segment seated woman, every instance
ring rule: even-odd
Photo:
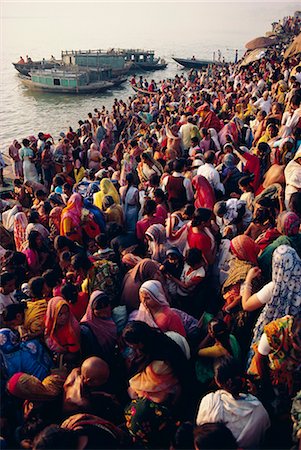
[[[145,233],[145,237],[148,243],[148,251],[152,260],[157,261],[161,263],[164,261],[167,249],[168,249],[169,245],[166,238],[166,234],[165,227],[161,224],[154,224],[149,227]]]
[[[53,297],[48,303],[45,322],[45,342],[48,348],[53,352],[64,356],[65,362],[70,361],[71,364],[77,360],[80,350],[80,328],[78,322],[73,315],[70,310],[69,304],[61,297]]]
[[[164,279],[162,275],[159,270],[159,265],[156,261],[152,261],[150,258],[145,258],[136,264],[134,268],[129,271],[124,277],[122,286],[121,291],[121,305],[126,305],[127,309],[129,313],[134,310],[138,309],[140,304],[139,295],[139,290],[142,284],[146,281],[150,279],[155,279],[161,281],[164,286]]]
[[[239,235],[230,241],[230,250],[234,257],[230,262],[230,267],[227,278],[222,287],[222,293],[225,303],[223,309],[227,314],[235,313],[240,302],[241,296],[240,290],[248,272],[258,262],[257,258],[260,250],[258,245],[249,237],[245,235]]]
[[[104,211],[105,215],[106,222],[115,222],[119,224],[121,226],[123,226],[124,221],[124,217],[123,210],[120,204],[118,204],[114,203],[114,200],[112,196],[107,195],[104,197],[102,209]]]
[[[2,328],[0,332],[1,370],[2,377],[7,380],[13,375],[18,372],[23,372],[36,377],[40,380],[42,380],[49,375],[50,371],[53,366],[53,362],[49,354],[43,345],[36,339],[21,342],[19,333],[8,328]]]
[[[301,320],[300,315],[294,317],[291,315],[287,315],[272,321],[266,325],[259,341],[255,346],[255,354],[251,362],[248,372],[260,378],[263,384],[263,393],[267,392],[271,392],[271,386],[274,387],[274,395],[278,395],[282,403],[286,403],[287,396],[291,397],[295,395],[300,387],[300,369],[301,347]]]
[[[28,240],[28,248],[22,252],[26,255],[26,257],[30,275],[33,276],[39,275],[41,273],[47,268],[47,263],[51,255],[49,250],[44,243],[41,234],[34,230],[29,233]]]
[[[248,393],[244,393],[243,379],[238,365],[233,358],[228,356],[220,359],[216,364],[214,370],[215,382],[219,388],[217,391],[207,394],[201,401],[198,411],[196,421],[197,425],[220,422],[226,424],[237,441],[239,448],[259,448],[264,439],[266,431],[270,426],[270,420],[267,412],[260,401],[255,397]]]
[[[294,249],[285,245],[281,245],[273,252],[272,269],[272,281],[266,284],[262,289],[251,295],[251,283],[259,276],[261,272],[259,268],[255,267],[247,273],[245,288],[242,299],[242,306],[247,311],[251,311],[256,310],[264,306],[254,328],[254,332],[253,343],[258,342],[262,334],[264,328],[271,320],[275,320],[288,314],[294,316],[298,314],[301,305],[300,286],[301,260]]]
[[[184,380],[187,375],[187,360],[179,345],[174,342],[168,337],[158,330],[150,327],[144,322],[135,321],[128,324],[124,329],[122,335],[124,342],[133,351],[129,363],[129,370],[130,376],[128,393],[132,399],[139,398],[146,398],[156,403],[168,405],[173,405],[178,401],[183,385]]]
[[[156,280],[149,280],[142,284],[139,291],[140,301],[139,310],[130,314],[129,320],[136,320],[144,322],[154,328],[158,328],[163,332],[174,331],[184,336],[186,336],[185,330],[182,322],[178,314],[171,309],[168,302],[161,283]]]
[[[267,245],[278,237],[279,237],[280,233],[275,227],[275,222],[276,212],[274,207],[274,203],[269,197],[263,197],[255,200],[254,209],[252,220],[250,224],[244,234],[248,236],[252,239],[256,241],[260,244],[260,248],[265,248]]]
[[[100,356],[107,361],[111,360],[114,354],[114,349],[117,342],[117,329],[111,315],[111,307],[109,297],[103,292],[98,290],[93,292],[90,298],[86,313],[81,320],[81,350],[85,357],[93,355]]]
[[[112,197],[115,204],[119,205],[120,203],[120,198],[118,193],[115,187],[112,182],[109,178],[103,178],[100,183],[100,191],[93,194],[93,202],[95,206],[102,210],[103,206],[103,201],[106,196],[110,196]]]
[[[212,381],[214,376],[213,369],[214,362],[220,357],[225,356],[231,356],[239,363],[241,354],[239,345],[234,335],[230,334],[225,322],[219,319],[212,319],[208,324],[208,334],[199,345],[198,352],[197,351],[198,357],[195,364],[196,375],[199,382],[204,384]]]
[[[174,303],[178,302],[181,309],[196,317],[200,317],[201,313],[204,312],[204,307],[205,307],[202,296],[200,294],[200,290],[202,287],[202,283],[206,275],[205,264],[201,250],[195,248],[191,248],[186,252],[185,261],[180,280],[170,274],[166,274],[166,277],[177,285],[177,297]]]
[[[179,280],[180,280],[184,266],[184,258],[182,254],[177,247],[172,247],[166,251],[166,258],[160,267],[161,273],[165,276],[166,280],[167,290],[170,295],[175,295],[177,291],[177,284],[169,278],[168,279],[168,274],[173,276]]]
[[[141,161],[138,165],[137,169],[139,178],[142,185],[146,186],[150,179],[151,175],[156,174],[160,176],[162,175],[163,171],[161,164],[153,158],[150,152],[143,152],[141,156]]]

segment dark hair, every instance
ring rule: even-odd
[[[101,292],[94,298],[91,304],[91,309],[94,310],[100,310],[106,307],[110,304],[110,299],[107,294],[106,294],[103,292]]]
[[[134,182],[134,177],[133,172],[132,174],[131,172],[126,175],[126,180],[128,183],[129,184],[133,184]]]
[[[64,182],[65,182],[64,178],[58,175],[56,175],[53,179],[53,185],[58,186],[63,186]]]
[[[186,253],[185,257],[187,264],[188,264],[192,267],[193,267],[197,264],[201,263],[203,260],[202,252],[200,249],[194,248],[190,248]]]
[[[206,222],[210,219],[212,215],[212,211],[210,209],[206,208],[197,208],[194,213],[194,215],[191,223],[192,227],[196,227],[200,225],[201,225],[202,222]]]
[[[59,281],[60,283],[60,278],[62,277],[62,273],[60,267],[56,266],[55,269],[49,269],[45,271],[42,275],[44,279],[44,280],[48,287],[53,288],[58,285]]]
[[[42,235],[37,231],[33,230],[29,233],[28,240],[28,245],[30,249],[37,250],[36,239]]]
[[[215,318],[211,320],[208,324],[208,331],[210,326],[212,333],[213,337],[221,343],[223,347],[227,350],[230,355],[232,355],[232,349],[230,341],[229,332],[228,328],[226,324],[223,320]]]
[[[194,426],[191,422],[184,422],[180,424],[180,425],[176,430],[175,434],[172,438],[172,448],[177,449],[184,449],[182,450],[188,449],[186,450],[194,449],[194,438],[193,434]]]
[[[213,163],[215,158],[215,154],[214,151],[207,151],[206,153],[205,151],[204,157],[205,163],[213,164],[211,163]]]
[[[195,206],[192,204],[186,204],[183,209],[183,214],[187,215],[188,217],[192,217],[195,211]]]
[[[234,396],[238,396],[241,392],[243,388],[243,385],[240,367],[236,360],[231,356],[225,356],[217,359],[214,365],[214,375],[217,383]],[[229,384],[229,379],[231,382],[231,387]]]
[[[154,173],[150,176],[149,181],[150,185],[153,186],[159,186],[160,182],[160,176],[158,174]]]
[[[77,270],[81,268],[85,271],[88,271],[92,266],[92,264],[90,260],[86,254],[75,254],[77,255],[73,255],[71,259],[71,264],[75,270]]]
[[[14,272],[10,272],[6,271],[2,273],[1,272],[0,279],[0,284],[2,287],[12,280],[15,279],[15,274]]]
[[[143,361],[139,362],[139,367],[134,368],[134,372],[137,373],[141,371],[154,360],[168,361],[181,382],[187,379],[187,361],[182,350],[180,349],[179,345],[159,330],[151,327],[144,322],[138,321],[132,321],[127,324],[122,333],[123,340],[128,344],[142,344],[143,348],[141,350],[144,355]]]
[[[27,307],[26,302],[19,302],[21,303],[14,304],[10,304],[6,306],[3,312],[3,318],[5,322],[9,322],[16,319],[17,314],[24,314]]]
[[[29,140],[25,138],[25,139],[22,140],[22,143],[24,147],[28,147],[30,145],[30,141]]]
[[[81,247],[79,246],[70,239],[67,238],[67,237],[59,235],[60,236],[56,236],[54,240],[54,247],[56,251],[62,250],[65,247],[67,247],[71,253],[76,253],[81,250]]]
[[[301,192],[295,192],[291,194],[289,202],[290,209],[298,215],[300,216],[301,214]]]
[[[41,218],[40,217],[40,216],[37,210],[33,209],[31,209],[29,213],[28,219],[28,223],[34,223]]]
[[[213,423],[206,423],[196,427],[194,431],[194,444],[196,449],[201,450],[209,450],[213,449],[220,450],[237,449],[238,445],[231,431],[226,427],[224,423],[218,422]]]
[[[173,170],[177,172],[182,172],[184,170],[185,162],[183,159],[176,159],[173,163]]]
[[[165,194],[161,188],[156,188],[154,191],[154,197],[157,197],[163,200],[165,199]]]
[[[33,450],[44,449],[52,449],[56,450],[65,449],[73,449],[77,448],[77,442],[78,440],[77,435],[74,431],[65,429],[56,424],[53,424],[48,426],[35,437],[33,444]]]
[[[32,297],[41,299],[40,298],[43,296],[43,290],[45,281],[43,277],[39,276],[38,277],[34,277],[29,280],[28,285],[30,292]]]
[[[65,300],[72,304],[74,304],[77,302],[78,296],[78,291],[77,286],[70,282],[67,282],[67,283],[63,285],[61,289],[61,293]]]
[[[105,233],[101,233],[95,237],[95,240],[98,246],[102,248],[104,248],[108,246],[108,239],[106,234]]]
[[[156,204],[154,200],[150,199],[147,199],[145,203],[143,213],[143,215],[147,215],[154,214],[156,210]]]
[[[66,181],[63,185],[63,188],[71,191],[72,190],[72,186],[68,183]]]

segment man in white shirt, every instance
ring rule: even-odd
[[[225,190],[223,185],[220,180],[220,176],[219,173],[213,165],[215,157],[215,153],[212,151],[207,151],[204,155],[205,164],[199,167],[197,173],[197,175],[201,175],[203,176],[208,180],[212,187],[215,191],[220,191],[223,195],[225,192]]]
[[[187,123],[182,125],[180,128],[179,133],[181,137],[182,141],[183,147],[186,151],[189,150],[191,143],[191,137],[198,134],[198,130],[197,126],[193,124],[193,118],[194,117],[190,116],[187,119]]]
[[[267,116],[270,113],[272,102],[271,98],[269,96],[269,92],[267,91],[265,91],[262,96],[262,97],[257,100],[254,104],[254,106],[255,106],[259,109],[266,112]]]
[[[239,448],[258,448],[263,440],[266,432],[270,425],[270,420],[267,412],[260,401],[254,395],[242,393],[242,379],[237,365],[233,357],[223,357],[215,366],[215,381],[220,389],[214,392],[205,395],[201,401],[197,415],[196,424],[201,425],[205,423],[211,423],[222,422],[229,428],[237,442]]]

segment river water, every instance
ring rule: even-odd
[[[83,95],[79,96],[32,92],[22,84],[12,63],[18,61],[19,56],[28,54],[34,59],[49,58],[52,53],[56,58],[60,58],[61,42],[52,26],[48,39],[28,31],[24,33],[24,39],[13,40],[12,36],[16,33],[11,28],[12,24],[22,25],[19,16],[8,16],[4,23],[4,44],[2,48],[2,61],[0,95],[1,102],[0,121],[0,132],[1,152],[6,153],[8,145],[15,139],[21,139],[31,134],[36,135],[40,131],[51,134],[56,141],[60,132],[66,130],[68,126],[77,127],[78,120],[86,118],[88,113],[104,105],[109,109],[115,97],[125,99],[134,93],[128,83],[106,92],[93,95]],[[240,57],[244,52],[244,44],[248,38],[254,37],[254,26],[257,33],[263,33],[268,30],[273,16],[268,7],[264,9],[266,18],[257,18],[259,9],[255,9],[249,4],[250,24],[243,25],[238,22],[238,29],[219,28],[219,31],[202,33],[202,28],[194,30],[190,38],[186,31],[184,37],[177,31],[173,34],[167,32],[165,40],[155,28],[152,33],[139,33],[135,40],[137,48],[152,48],[156,51],[156,55],[165,58],[169,66],[163,71],[142,74],[149,78],[153,78],[158,81],[164,78],[172,77],[181,72],[181,68],[172,59],[172,55],[190,58],[193,54],[197,58],[212,59],[213,52],[220,49],[226,61],[234,61],[235,49],[238,49]],[[74,36],[68,36],[69,40],[61,40],[70,44],[67,48],[71,51],[70,42],[74,42],[73,49],[86,48],[100,48],[99,39],[93,39],[85,34],[74,33]],[[133,37],[120,39],[116,34],[112,37],[107,33],[101,38],[102,48],[118,47],[129,48],[133,45]],[[277,14],[280,14],[278,5]],[[29,18],[26,23],[31,23]],[[293,12],[292,6],[289,12]],[[7,35],[7,44],[5,41]]]

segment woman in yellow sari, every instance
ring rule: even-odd
[[[120,204],[120,198],[118,193],[111,180],[107,178],[105,178],[101,180],[100,185],[100,191],[94,194],[93,197],[93,202],[95,206],[102,210],[103,208],[103,201],[106,196],[111,196],[113,199],[115,204]]]

